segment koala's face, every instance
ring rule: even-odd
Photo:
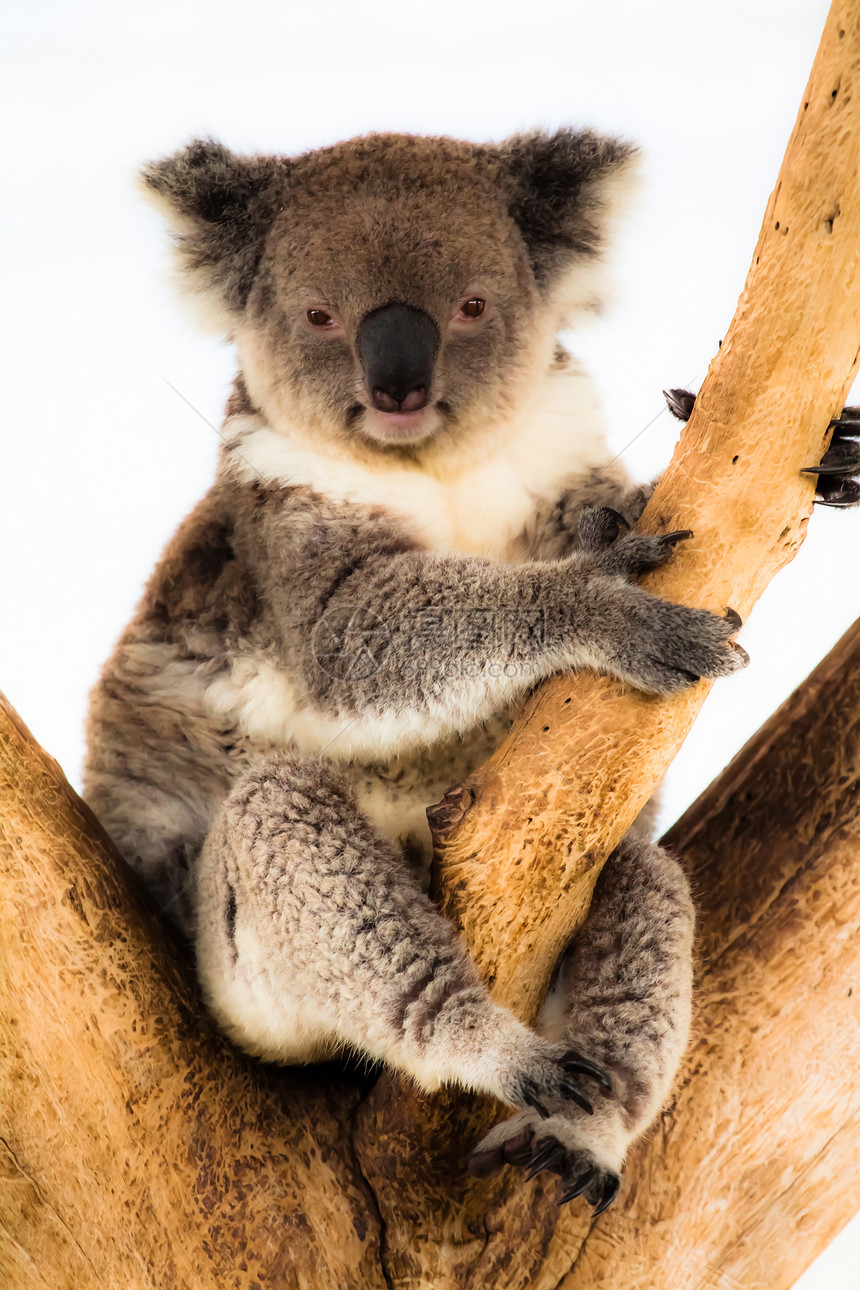
[[[180,250],[193,284],[217,305],[219,323],[235,340],[250,396],[276,430],[395,455],[458,446],[517,415],[548,364],[557,332],[572,305],[590,304],[613,178],[626,168],[631,148],[590,134],[526,135],[493,147],[398,135],[369,136],[296,158],[237,158],[216,144],[200,143],[149,169],[144,178],[180,219]]]
[[[546,330],[542,303],[521,236],[507,212],[506,197],[471,150],[429,139],[382,140],[305,157],[293,170],[294,193],[271,227],[237,338],[250,389],[278,402],[281,414],[325,433],[362,437],[382,446],[418,444],[444,432],[463,435],[474,420],[492,421],[509,411],[513,391],[534,352],[536,330]]]

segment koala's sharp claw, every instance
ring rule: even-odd
[[[572,1074],[585,1074],[590,1076],[608,1090],[612,1088],[611,1080],[603,1069],[595,1063],[572,1050],[563,1057],[561,1063],[564,1070]]]
[[[842,411],[838,417],[832,419],[829,423],[829,427],[834,428],[845,428],[849,434],[860,432],[860,407],[852,406],[846,406]],[[856,430],[848,429],[856,426]]]
[[[593,1216],[595,1218],[605,1211],[614,1201],[618,1193],[620,1185],[620,1179],[615,1174],[609,1174],[605,1179],[603,1185],[602,1195],[600,1200],[593,1210]]]
[[[631,531],[631,525],[623,515],[613,508],[607,507],[601,508],[616,520],[620,530]]]
[[[565,1149],[558,1140],[552,1137],[547,1137],[533,1154],[525,1179],[530,1180],[546,1169],[556,1166],[560,1168],[564,1163],[566,1156]]]
[[[860,481],[851,479],[830,478],[826,477],[819,477],[816,489],[817,495],[815,499],[816,504],[840,508],[845,508],[857,505],[860,501]]]
[[[733,654],[737,656],[739,660],[738,669],[746,667],[750,661],[750,655],[736,642],[731,642],[730,647]]]
[[[625,518],[612,508],[595,508],[586,510],[579,522],[578,537],[580,549],[593,557],[598,566],[606,573],[630,578],[661,565],[672,557],[677,545],[693,536],[692,530],[679,530],[663,534],[645,534],[631,529]]]
[[[559,1083],[559,1088],[562,1094],[574,1102],[584,1111],[590,1115],[594,1114],[593,1108],[591,1104],[581,1092],[577,1086],[567,1079],[562,1079]]]
[[[670,412],[677,418],[683,421],[687,421],[692,413],[696,396],[689,391],[679,388],[674,388],[669,390],[663,390],[663,394]]]
[[[585,1192],[594,1178],[594,1170],[588,1166],[583,1174],[574,1180],[572,1184],[564,1191],[558,1201],[559,1207]]]
[[[727,624],[730,625],[733,633],[742,627],[743,621],[740,615],[730,607],[726,607],[723,616]]]
[[[538,1097],[533,1082],[529,1080],[525,1082],[522,1093],[522,1100],[533,1109],[544,1119],[550,1118],[550,1112]]]
[[[828,450],[818,465],[800,469],[800,473],[829,477],[846,476],[850,477],[860,472],[860,445],[856,445],[857,450],[849,455],[848,453],[835,453],[831,456],[832,449]],[[847,445],[839,444],[840,448]],[[849,446],[854,448],[853,444]]]
[[[833,439],[819,464],[801,469],[801,473],[817,476],[815,504],[839,508],[848,508],[860,504],[860,480],[852,478],[860,473],[860,409],[848,406],[839,417],[831,420],[830,425],[834,432]]]
[[[826,475],[853,475],[860,471],[860,444],[850,439],[840,439],[833,442],[817,466],[803,468],[802,473]]]

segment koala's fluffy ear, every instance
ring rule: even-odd
[[[263,156],[239,157],[214,140],[197,140],[170,157],[147,165],[140,174],[143,186],[169,220],[176,240],[180,268],[185,281],[206,303],[208,319],[220,329],[229,330],[232,321],[244,309],[261,256],[266,235],[283,201],[289,164],[285,159]]]
[[[627,142],[586,131],[564,129],[552,134],[537,132],[513,136],[499,146],[502,169],[509,192],[509,210],[524,239],[540,290],[559,299],[566,312],[597,307],[603,293],[598,279],[607,239],[617,214],[634,197],[637,190],[637,150]]]

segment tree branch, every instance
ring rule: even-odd
[[[718,611],[730,605],[746,617],[766,585],[800,547],[812,506],[813,481],[799,471],[821,459],[830,419],[840,412],[857,368],[860,339],[860,180],[856,159],[860,140],[860,6],[853,0],[833,4],[733,321],[708,374],[676,451],[641,520],[644,531],[692,529],[695,536],[671,562],[644,580],[650,591]],[[436,891],[446,914],[458,923],[496,998],[530,1021],[536,1016],[557,956],[585,912],[602,863],[649,798],[673,759],[710,689],[705,682],[672,699],[650,698],[606,678],[582,675],[554,679],[535,694],[512,733],[488,762],[456,791],[445,813],[433,814],[437,855]]]
[[[860,625],[859,621],[671,831],[665,841],[686,858],[700,907],[698,1008],[692,1048],[675,1105],[663,1117],[656,1137],[638,1150],[628,1169],[632,1184],[615,1215],[607,1215],[589,1236],[562,1290],[615,1286],[622,1267],[626,1285],[662,1290],[670,1267],[672,1290],[743,1285],[750,1290],[787,1290],[860,1207],[860,1096],[855,1075],[860,1064],[860,894],[856,865],[860,847]]]
[[[783,1236],[789,1216],[828,1200],[841,1220],[857,1202],[852,1174],[829,1181],[832,1163],[848,1161],[840,1070],[856,1067],[855,1030],[842,1026],[858,910],[848,871],[857,849],[857,665],[852,652],[850,706],[836,672],[815,703],[830,703],[827,721],[797,726],[777,741],[728,805],[702,808],[686,839],[692,850],[736,820],[734,863],[717,848],[699,883],[707,900],[704,1016],[687,1081],[652,1153],[640,1152],[618,1214],[602,1217],[569,1273],[588,1225],[581,1209],[556,1209],[541,1180],[526,1184],[512,1173],[489,1184],[465,1179],[462,1159],[493,1107],[453,1095],[422,1100],[386,1076],[363,1098],[359,1081],[334,1072],[274,1071],[233,1052],[206,1022],[188,963],[172,949],[98,825],[6,707],[0,708],[0,1074],[3,1096],[0,1274],[9,1287],[167,1287],[406,1286],[565,1289],[617,1281],[663,1290],[670,1265],[674,1289],[728,1284],[787,1286],[792,1255]],[[664,595],[747,612],[771,576],[797,550],[809,512],[812,485],[796,472],[818,460],[856,365],[859,334],[857,142],[860,137],[860,3],[834,4],[737,314],[671,465],[644,518],[645,527],[693,527],[698,540],[649,584]],[[554,681],[529,704],[516,734],[465,788],[467,809],[458,828],[439,829],[438,889],[500,999],[534,1018],[551,965],[587,902],[600,865],[658,782],[704,698],[706,686],[671,702],[643,699],[608,680]],[[845,758],[832,766],[825,807],[803,799],[803,777],[839,728]],[[754,834],[784,742],[784,763],[767,839],[785,829],[783,849]],[[831,1232],[827,1219],[813,1231],[816,1248]]]
[[[12,1290],[79,1290],[84,1287],[219,1290],[234,1287],[311,1285],[383,1290],[378,1211],[350,1150],[350,1123],[361,1089],[343,1076],[268,1069],[233,1049],[210,1025],[195,986],[193,966],[172,946],[138,885],[85,805],[0,695],[0,1284]]]

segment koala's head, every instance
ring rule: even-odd
[[[213,141],[200,141],[144,170],[144,182],[172,218],[185,282],[205,303],[210,320],[235,342],[249,395],[275,430],[365,452],[414,456],[462,445],[517,416],[551,361],[556,336],[575,310],[596,305],[609,215],[623,197],[634,152],[630,145],[587,132],[518,135],[498,145],[477,145],[441,138],[376,134],[296,157],[237,156]]]

